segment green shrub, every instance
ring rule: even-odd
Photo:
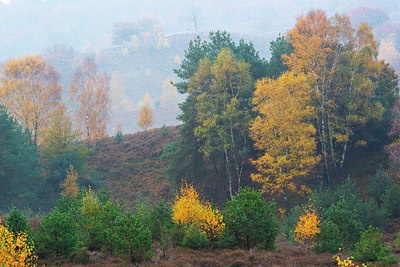
[[[338,226],[331,221],[326,221],[321,225],[320,232],[316,236],[315,244],[314,249],[317,253],[321,253],[325,252],[336,253],[338,252],[340,247],[341,247],[340,232]]]
[[[171,231],[169,230],[173,228],[174,224],[172,220],[172,209],[170,203],[166,203],[161,200],[157,204],[152,207],[148,216],[148,224],[151,231],[153,240],[160,241],[165,235],[169,235]]]
[[[103,189],[99,191],[96,195],[99,204],[97,212],[92,216],[88,216],[88,222],[92,224],[91,231],[92,236],[90,240],[91,241],[90,246],[95,248],[100,249],[104,252],[108,252],[112,253],[114,250],[113,246],[112,233],[112,229],[115,227],[117,219],[122,215],[123,209],[122,203],[117,203],[111,199],[108,191]]]
[[[392,185],[392,186],[388,188],[382,198],[382,207],[386,215],[390,218],[396,218],[400,216],[400,190],[399,186],[396,185]]]
[[[367,216],[368,216],[367,221],[374,227],[379,227],[379,228],[384,226],[386,220],[385,215],[385,213],[383,209],[379,207],[378,203],[373,199],[369,199],[368,201],[364,202],[367,210],[368,211]]]
[[[170,133],[170,129],[168,128],[167,127],[164,123],[163,125],[160,129],[160,132],[164,138],[168,136]]]
[[[151,252],[152,240],[151,233],[148,227],[142,224],[139,218],[129,211],[123,216],[118,217],[115,223],[114,231],[113,235],[114,241],[114,245],[118,254],[123,257],[127,257],[132,262],[139,262],[151,256]]]
[[[206,247],[210,245],[210,241],[206,235],[205,233],[198,229],[195,225],[191,225],[186,229],[184,237],[181,243],[183,247],[194,249],[197,249]]]
[[[379,232],[377,228],[370,226],[368,230],[362,233],[361,240],[355,245],[355,249],[352,255],[354,260],[362,262],[374,262],[385,265],[398,263],[398,259],[395,256],[391,254],[391,248],[386,243],[382,241],[382,233]]]
[[[382,170],[377,170],[375,176],[369,179],[369,186],[368,191],[369,195],[378,203],[381,204],[382,198],[386,191],[393,183],[388,177],[384,175],[384,171]]]
[[[297,243],[293,237],[294,237],[294,230],[298,222],[300,217],[304,212],[303,208],[299,206],[294,206],[296,207],[292,208],[285,218],[283,224],[281,231],[284,238],[290,242],[293,243]]]
[[[323,216],[332,205],[337,205],[340,200],[342,200],[347,203],[348,208],[357,220],[359,220],[362,224],[364,229],[367,229],[369,225],[371,225],[379,227],[383,225],[382,214],[379,208],[373,200],[366,202],[363,201],[360,194],[356,189],[355,183],[349,178],[348,178],[334,190],[327,188],[317,190],[312,194],[310,202],[316,207],[319,207]]]
[[[400,231],[397,235],[397,241],[396,239],[397,244],[397,248],[400,249]]]
[[[120,144],[123,140],[123,133],[120,131],[118,131],[114,138],[114,141],[118,144]]]
[[[240,193],[233,197],[231,201],[227,201],[225,210],[223,213],[223,219],[226,225],[226,234],[231,236],[230,240],[234,241],[234,244],[247,249],[257,246],[263,249],[271,250],[275,249],[275,240],[279,230],[279,225],[275,215],[276,210],[274,201],[267,203],[261,198],[261,192],[250,188],[240,189]]]
[[[32,239],[31,227],[30,224],[23,215],[20,210],[15,207],[13,207],[10,212],[9,216],[6,219],[6,225],[8,229],[12,231],[15,236],[22,232],[26,232],[27,236],[27,239],[31,241]]]
[[[69,257],[71,253],[77,246],[77,241],[78,241],[75,223],[71,215],[67,213],[63,213],[56,209],[51,213],[45,216],[39,225],[39,229],[37,231],[34,239],[37,251],[41,255],[49,256],[53,255],[58,256],[60,255]]]
[[[363,228],[362,224],[357,218],[352,211],[344,198],[341,198],[337,204],[330,207],[326,212],[324,217],[326,221],[330,221],[338,227],[339,231],[339,235],[341,243],[343,244],[345,248],[349,249],[353,248],[354,244],[358,242],[360,239]]]

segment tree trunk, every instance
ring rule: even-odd
[[[228,156],[227,151],[228,150],[224,149],[226,164],[226,170],[228,175],[229,189],[230,197],[232,201],[233,194],[232,196],[232,179],[229,166],[229,160]]]

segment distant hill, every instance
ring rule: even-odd
[[[61,75],[61,80],[64,86],[64,100],[68,103],[67,91],[75,71],[85,56],[91,56],[95,57],[100,70],[108,72],[112,79],[112,113],[106,132],[111,136],[116,134],[115,128],[117,121],[121,122],[124,133],[133,133],[140,130],[136,124],[138,120],[138,111],[146,94],[150,95],[152,106],[155,112],[155,128],[164,125],[176,125],[181,124],[176,118],[179,113],[177,103],[170,102],[163,105],[161,98],[164,86],[170,85],[170,80],[177,81],[177,77],[172,70],[179,67],[180,62],[184,57],[184,51],[188,48],[189,41],[200,35],[203,39],[207,38],[208,33],[190,34],[185,33],[165,37],[169,40],[170,47],[159,49],[152,47],[144,47],[124,54],[124,46],[116,46],[103,50],[96,50],[80,53],[71,48],[59,45],[52,48],[43,53],[44,58],[52,63]],[[269,43],[274,37],[267,38],[260,36],[232,34],[232,39],[236,41],[242,38],[248,42],[253,42],[255,48],[259,50],[262,57],[269,57]],[[182,101],[185,96],[175,93],[178,101]]]
[[[140,130],[137,125],[139,109],[144,102],[145,95],[150,101],[155,113],[155,128],[164,125],[178,125],[177,115],[180,111],[176,103],[183,101],[185,96],[177,94],[170,81],[174,82],[178,79],[172,70],[178,68],[188,46],[189,41],[199,35],[206,40],[208,33],[202,33],[182,33],[164,37],[168,40],[169,47],[157,48],[153,46],[141,47],[127,52],[123,45],[119,45],[103,50],[90,49],[83,54],[71,48],[60,45],[54,47],[43,53],[45,59],[52,63],[61,75],[61,80],[64,86],[63,96],[69,107],[67,91],[75,71],[85,56],[91,56],[95,57],[101,71],[105,71],[110,74],[112,87],[112,112],[107,129],[108,135],[113,136],[116,132],[115,128],[118,120],[120,121],[124,133],[133,133]],[[399,74],[400,72],[400,58],[399,49],[400,24],[394,26],[388,21],[377,20],[370,14],[375,14],[368,8],[361,8],[352,11],[351,16],[356,24],[365,19],[375,26],[375,35],[380,44],[380,58],[390,62]],[[269,59],[269,43],[278,36],[268,35],[264,36],[232,34],[232,39],[237,41],[242,38],[246,41],[253,43],[256,49],[260,52],[260,56]],[[165,90],[173,101],[165,102],[162,98]]]

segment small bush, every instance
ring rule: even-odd
[[[168,136],[170,133],[170,129],[168,128],[167,127],[164,123],[163,125],[160,129],[160,132],[164,138]]]
[[[141,261],[151,256],[151,250],[152,242],[151,233],[147,226],[143,225],[138,217],[133,215],[129,210],[124,216],[120,216],[116,221],[114,231],[114,245],[118,254],[123,257],[127,257],[132,263]]]
[[[316,239],[314,249],[317,253],[329,252],[334,254],[335,253],[339,252],[339,248],[341,247],[340,232],[338,226],[331,221],[325,221],[321,226],[320,231],[321,232],[316,235]]]
[[[10,230],[6,227],[2,225],[0,219],[0,266],[31,266],[33,262],[36,258],[33,254],[33,243],[29,243],[26,236],[26,232],[20,232],[16,235]]]
[[[386,215],[390,218],[396,218],[400,216],[400,190],[399,186],[396,185],[392,185],[392,186],[388,188],[382,198],[382,207]]]
[[[19,210],[15,207],[13,207],[10,212],[9,216],[6,219],[6,225],[9,230],[13,232],[14,236],[16,236],[20,233],[26,233],[28,242],[31,243],[32,241],[32,236],[30,224],[23,215],[20,210]]]
[[[53,255],[60,256],[60,255],[69,257],[71,253],[77,246],[77,241],[78,241],[75,223],[73,219],[70,214],[66,213],[62,213],[56,210],[44,217],[43,221],[39,224],[39,228],[36,232],[34,240],[37,245],[37,250],[39,254],[49,256]]]
[[[303,208],[299,206],[296,206],[290,210],[285,219],[281,230],[283,237],[287,240],[291,242],[296,241],[293,239],[294,235],[294,230],[298,222],[300,217],[303,213],[304,212]]]
[[[375,176],[369,179],[369,188],[368,192],[371,197],[379,204],[381,204],[382,198],[386,191],[393,183],[388,177],[384,175],[384,171],[382,170],[377,170]]]
[[[354,260],[362,262],[374,262],[385,265],[398,263],[398,259],[395,256],[391,254],[391,248],[386,243],[382,241],[382,233],[379,232],[377,228],[370,226],[368,230],[362,233],[361,239],[355,246],[355,250],[353,253]]]
[[[311,204],[310,206],[308,206],[304,214],[299,217],[299,221],[296,226],[294,230],[294,234],[296,239],[298,239],[301,244],[312,247],[314,246],[314,241],[315,237],[320,231],[320,219],[315,209]]]
[[[186,229],[184,238],[183,238],[182,242],[182,246],[187,248],[196,249],[202,248],[206,247],[210,245],[210,241],[207,237],[205,233],[198,229],[195,225],[191,225]]]
[[[249,249],[256,246],[264,249],[271,250],[275,249],[275,240],[279,230],[279,225],[275,215],[276,210],[274,201],[267,204],[261,197],[261,192],[250,188],[246,188],[239,191],[240,193],[233,197],[231,201],[227,201],[226,205],[226,209],[223,214],[224,221],[227,229],[226,234],[232,236],[231,240],[234,240],[234,244]]]
[[[362,224],[357,218],[349,207],[347,203],[344,198],[341,198],[337,204],[330,207],[325,214],[325,220],[330,221],[338,227],[339,231],[339,235],[341,242],[344,246],[344,247],[348,249],[352,249],[355,243],[359,241],[361,236],[361,232],[363,229]]]
[[[160,241],[169,231],[174,225],[172,218],[172,208],[170,203],[165,203],[164,201],[160,200],[157,205],[153,205],[153,207],[150,211],[148,218],[148,224],[151,231],[153,240]]]
[[[205,233],[212,243],[218,239],[222,234],[226,225],[223,221],[223,217],[219,211],[208,202],[200,200],[199,195],[191,184],[184,184],[176,197],[172,207],[173,212],[172,217],[173,222],[185,228],[194,225],[200,230]]]
[[[120,144],[123,140],[123,133],[120,131],[118,131],[114,138],[114,141],[118,144]]]
[[[369,225],[382,226],[380,225],[376,225],[375,217],[371,213],[370,207],[362,200],[361,196],[357,190],[354,182],[349,177],[340,185],[334,190],[329,188],[321,189],[317,190],[311,197],[310,203],[313,203],[315,207],[320,207],[321,214],[324,215],[327,211],[332,205],[337,205],[340,200],[344,200],[347,204],[349,210],[354,216],[358,220],[362,223],[364,229],[367,229]]]

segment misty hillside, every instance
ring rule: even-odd
[[[179,113],[177,103],[183,100],[184,96],[178,94],[170,82],[178,81],[173,69],[178,69],[188,43],[198,35],[207,40],[208,33],[196,34],[178,34],[166,37],[169,42],[169,47],[158,49],[154,47],[144,47],[124,54],[124,47],[119,45],[106,49],[84,54],[62,45],[57,45],[44,52],[43,56],[54,65],[61,75],[64,88],[64,100],[68,103],[68,96],[67,91],[75,71],[85,56],[94,56],[100,69],[107,72],[111,77],[111,103],[112,108],[111,118],[107,130],[108,135],[114,135],[116,132],[115,128],[117,121],[120,121],[124,133],[132,133],[139,130],[137,123],[139,110],[147,93],[151,98],[151,104],[155,112],[155,128],[164,125],[176,125],[180,123],[176,118]],[[232,37],[237,43],[241,38],[253,42],[256,49],[263,52],[262,56],[269,57],[268,44],[271,40],[260,36],[242,36],[232,33]],[[163,102],[162,98],[163,90],[170,91],[170,101]]]

